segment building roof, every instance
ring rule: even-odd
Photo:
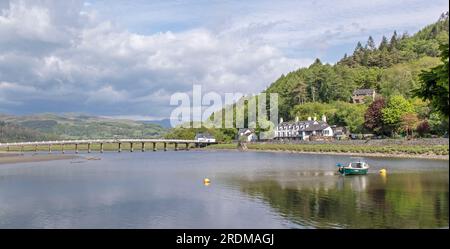
[[[198,138],[214,138],[211,134],[207,133],[197,133],[195,137]]]
[[[247,131],[251,132],[255,132],[256,131],[252,128],[240,128],[238,132],[241,133],[247,132]]]
[[[357,89],[353,91],[353,95],[372,95],[375,91],[376,90],[370,89]]]
[[[323,130],[329,127],[330,127],[326,122],[322,121],[316,121],[313,120],[309,121],[289,122],[284,122],[280,124],[279,123],[279,127],[283,128],[291,126],[298,126],[298,130],[301,131],[316,131]]]

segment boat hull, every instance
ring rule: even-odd
[[[338,170],[340,174],[347,175],[364,175],[368,173],[368,169],[359,169],[345,168],[341,168]]]

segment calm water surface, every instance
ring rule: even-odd
[[[89,155],[102,158],[97,161],[76,159],[70,160],[0,165],[0,228],[440,228],[449,226],[449,170],[448,161],[399,159],[384,159],[366,158],[371,167],[370,174],[363,176],[341,176],[336,174],[335,163],[350,161],[350,157],[340,156],[291,154],[286,153],[185,151],[110,153]],[[380,168],[387,168],[388,173],[385,178],[377,173]],[[202,185],[205,177],[210,178],[212,183],[208,186]]]

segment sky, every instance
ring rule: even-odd
[[[436,21],[441,13],[448,10],[449,6],[446,0],[419,1],[415,0],[378,0],[370,1],[348,0],[344,1],[268,0],[161,0],[147,1],[91,0],[87,1],[69,0],[0,0],[0,113],[20,115],[49,112],[58,113],[75,112],[96,115],[144,120],[166,119],[175,107],[169,105],[171,95],[177,92],[191,92],[193,84],[201,85],[204,93],[214,91],[220,94],[235,92],[250,94],[262,91],[281,75],[309,65],[318,57],[323,62],[334,63],[346,53],[351,53],[358,41],[365,42],[370,34],[378,44],[383,35],[389,36],[395,31],[413,34],[423,27]]]

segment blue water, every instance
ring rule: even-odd
[[[363,176],[341,176],[336,174],[336,163],[352,160],[345,156],[315,155],[279,153],[216,151],[160,151],[150,152],[87,154],[81,156],[98,157],[102,160],[77,159],[0,165],[0,228],[427,228],[448,227],[448,161],[408,159],[384,159],[366,158],[371,167],[369,175]],[[385,178],[377,173],[382,167],[389,171]],[[212,183],[206,187],[203,183],[204,178],[210,178]]]

